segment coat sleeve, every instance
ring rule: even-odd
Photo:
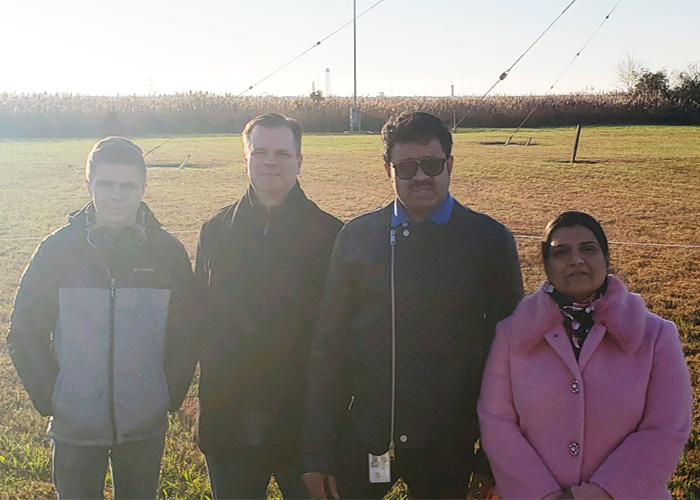
[[[346,246],[343,230],[336,240],[331,258],[323,299],[316,330],[312,340],[307,382],[306,406],[307,410],[302,441],[302,461],[305,472],[330,472],[333,466],[332,449],[335,437],[339,380],[339,375],[348,351],[349,341],[347,333],[352,304],[353,282],[351,266],[346,257]]]
[[[179,242],[175,241],[176,245],[172,252],[170,267],[172,285],[166,330],[165,359],[165,371],[170,398],[169,411],[173,412],[178,410],[186,396],[192,380],[197,359],[194,336],[196,331],[195,327],[200,313],[200,309],[194,291],[194,278],[189,258],[185,249]]]
[[[205,353],[212,337],[212,327],[213,321],[211,317],[213,301],[210,286],[211,247],[213,246],[214,237],[220,230],[215,221],[209,220],[203,224],[200,230],[194,265],[193,288],[199,311],[195,328],[196,332],[194,351],[196,359],[201,361]]]
[[[304,265],[308,269],[303,290],[297,328],[299,340],[304,340],[297,343],[299,348],[305,351],[296,354],[296,359],[308,360],[309,347],[308,343],[314,332],[318,319],[320,307],[328,274],[329,265],[335,240],[343,224],[333,217],[332,220],[321,220],[316,224],[323,228],[322,235],[318,240],[309,258],[312,260]]]
[[[590,481],[602,487],[615,499],[628,498],[658,498],[658,492],[666,492],[666,484],[673,474],[690,433],[693,399],[689,373],[675,325],[668,321],[663,321],[654,349],[652,368],[648,385],[644,415],[636,430],[627,436],[591,477]]]
[[[481,430],[481,443],[488,457],[496,482],[497,492],[503,499],[539,499],[553,491],[558,490],[560,486],[534,449],[523,435],[519,426],[519,418],[514,405],[510,369],[510,350],[506,340],[505,329],[501,322],[489,356],[484,374],[480,398],[478,402],[478,412]]]
[[[7,336],[7,346],[16,370],[36,409],[44,417],[52,414],[52,395],[59,368],[52,347],[51,335],[55,327],[58,315],[58,287],[55,275],[51,271],[45,240],[36,250],[23,274],[17,291],[11,316],[9,332]]]
[[[490,265],[484,267],[487,274],[485,279],[488,292],[488,301],[486,305],[488,328],[491,333],[490,341],[492,340],[496,325],[501,320],[511,315],[524,295],[521,269],[516,242],[512,234],[508,229],[504,228],[496,249],[492,252]]]

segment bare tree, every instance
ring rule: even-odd
[[[700,110],[700,62],[689,63],[686,69],[676,73],[673,75],[674,85],[672,92],[677,104],[686,109]]]
[[[614,76],[612,84],[614,88],[627,94],[632,94],[641,76],[648,71],[645,67],[645,61],[636,58],[633,54],[627,52],[625,58],[619,61],[614,70]]]

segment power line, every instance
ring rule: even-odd
[[[354,19],[361,17],[384,1],[385,0],[379,0],[370,7],[325,37],[283,65],[257,82],[250,86],[235,97],[240,97],[258,85],[283,69],[331,37],[349,25],[353,23]]]
[[[607,243],[611,244],[633,246],[661,247],[666,248],[679,248],[696,249],[700,249],[700,245],[678,244],[655,243],[633,242],[624,242],[610,241]],[[514,234],[514,238],[529,239],[533,239],[540,240],[543,238],[540,236],[524,235]]]
[[[634,242],[626,242],[610,241],[607,243],[611,244],[633,246],[642,246],[653,247],[672,248],[700,249],[700,245],[682,244],[656,243]],[[26,241],[31,240],[36,241],[43,240],[45,237],[0,237],[0,241]],[[541,236],[513,234],[515,238],[541,240]],[[168,231],[172,234],[197,233],[200,230],[174,230]],[[343,217],[348,219],[351,217]]]
[[[507,70],[502,73],[497,81],[487,90],[485,94],[481,96],[473,106],[459,121],[454,124],[454,130],[466,118],[467,118],[480,102],[502,81],[508,76],[510,72],[533,47],[552,27],[567,11],[575,2],[577,0],[572,0],[567,6],[552,22],[531,44],[515,61]]]
[[[519,125],[514,133],[518,133],[535,111],[544,101],[544,97],[548,96],[554,88],[555,86],[572,65],[576,59],[577,59],[593,38],[616,9],[622,0],[618,0],[618,1],[613,8],[604,19],[585,43],[550,87],[544,95],[542,100],[536,105]]]

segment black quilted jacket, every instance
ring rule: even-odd
[[[444,446],[451,453],[471,455],[479,432],[475,409],[484,361],[492,340],[496,323],[513,311],[523,293],[521,273],[514,238],[505,227],[487,216],[455,203],[450,220],[442,225],[429,221],[396,227],[396,304],[397,312],[396,373],[397,377],[395,439],[398,455],[404,447]],[[312,345],[307,393],[307,418],[305,427],[304,466],[306,471],[328,472],[332,470],[332,450],[336,435],[366,443],[368,452],[380,454],[388,450],[390,438],[391,385],[391,351],[390,238],[391,206],[350,221],[339,234],[334,249],[317,331]]]

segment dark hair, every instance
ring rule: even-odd
[[[147,169],[142,150],[133,142],[123,137],[111,136],[97,142],[93,147],[87,157],[85,173],[86,179],[89,183],[94,176],[97,168],[99,164],[122,165],[127,165],[136,167],[145,180],[147,173]]]
[[[398,143],[426,143],[433,139],[438,139],[447,159],[450,157],[453,142],[451,133],[444,123],[437,117],[431,114],[423,112],[405,112],[398,116],[391,117],[382,128],[383,154],[384,162],[389,164],[393,147]]]
[[[251,136],[254,128],[257,126],[272,128],[286,127],[290,129],[292,133],[297,155],[301,155],[302,128],[296,120],[277,113],[270,113],[258,116],[249,121],[245,126],[242,133],[245,151],[249,150]]]
[[[601,249],[607,261],[609,262],[609,250],[607,238],[599,222],[589,215],[583,212],[575,211],[565,211],[560,214],[554,219],[548,223],[544,231],[541,244],[542,246],[542,256],[544,264],[548,261],[552,236],[555,231],[561,228],[568,227],[583,226],[590,230],[596,238]]]

